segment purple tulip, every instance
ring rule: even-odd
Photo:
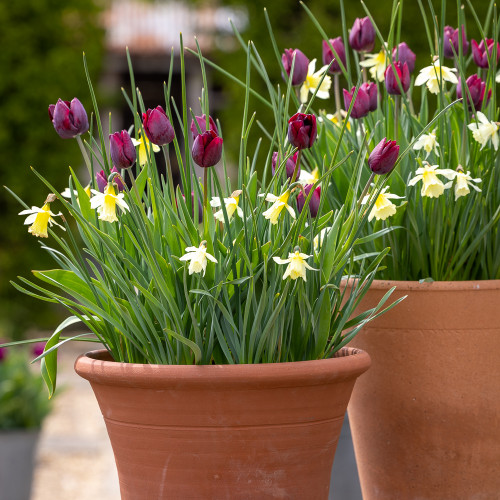
[[[349,42],[352,48],[358,52],[370,52],[374,49],[376,35],[374,27],[369,17],[363,18],[356,18],[349,35]]]
[[[472,108],[477,111],[481,111],[482,107],[486,89],[486,83],[481,80],[478,76],[475,74],[466,79],[466,86],[468,87],[471,98],[470,100],[467,92],[462,92],[461,84],[461,80],[459,79],[457,87],[457,98],[462,98],[462,96],[467,100],[468,104],[469,110],[472,110]],[[487,106],[489,102],[491,95],[491,88],[487,94],[485,106]]]
[[[321,192],[321,186],[318,186],[314,191],[309,202],[309,210],[312,218],[316,217],[319,209],[320,200]],[[309,184],[304,187],[305,197],[301,189],[296,199],[298,212],[301,213],[308,195],[313,186],[312,184]]]
[[[309,114],[297,113],[289,119],[288,134],[288,140],[292,145],[300,150],[302,149],[311,148],[317,136],[317,126],[315,114]]]
[[[293,156],[287,159],[286,164],[286,174],[287,178],[292,178],[295,169],[298,153],[297,151]],[[274,177],[276,168],[281,164],[281,158],[278,159],[278,152],[273,152],[272,159],[272,174]],[[299,166],[296,177],[299,178],[301,170]]]
[[[385,73],[385,83],[388,94],[395,95],[401,95],[401,88],[402,86],[402,90],[405,94],[407,92],[410,86],[410,73],[406,61],[403,65],[400,61],[397,61],[387,67]],[[401,85],[401,87],[400,86],[398,82],[398,78]]]
[[[354,103],[350,115],[352,118],[359,119],[367,116],[373,106],[373,97],[370,96],[365,89],[360,86]],[[343,89],[344,101],[344,106],[347,112],[352,100],[355,93],[356,87],[352,87],[351,91],[349,92],[345,89]]]
[[[96,181],[99,191],[103,193],[105,189],[108,184],[108,179],[105,175],[104,170],[102,170],[96,174]],[[123,191],[124,187],[122,180],[118,177],[114,177],[113,182],[116,184],[118,191]],[[115,166],[111,169],[111,173],[119,173],[119,171]]]
[[[445,26],[443,36],[443,53],[445,58],[454,59],[454,50],[457,56],[459,55],[459,28],[455,29],[450,26]],[[462,27],[462,50],[464,57],[467,53],[469,48],[469,44],[466,37],[464,24]]]
[[[35,357],[35,358],[39,356],[44,353],[45,344],[42,342],[38,342],[34,344],[32,348],[32,353]]]
[[[486,41],[482,39],[479,44],[474,40],[471,41],[472,47],[473,60],[478,67],[483,68],[489,68],[488,55],[491,59],[493,57],[494,39],[486,39]],[[497,64],[500,56],[500,43],[497,42],[496,55],[496,60]]]
[[[206,132],[206,115],[204,114],[201,116],[195,116],[196,121],[202,133]],[[193,135],[193,141],[199,134],[198,129],[196,126],[195,120],[193,119],[190,126],[190,129]],[[215,122],[211,116],[209,116],[209,130],[213,130],[218,136],[218,130],[216,126]]]
[[[222,148],[223,140],[219,137],[215,131],[212,129],[197,136],[194,141],[192,149],[192,157],[196,164],[203,168],[207,168],[213,166],[218,163],[222,155]]]
[[[160,146],[168,144],[174,140],[175,133],[169,119],[161,106],[158,106],[154,109],[148,109],[146,113],[143,113],[143,128],[146,135],[152,143]]]
[[[110,146],[110,153],[113,165],[120,169],[126,169],[131,167],[136,160],[136,150],[131,138],[126,130],[122,130],[121,132],[115,132],[109,136]]]
[[[291,84],[294,86],[301,85],[306,79],[308,71],[309,59],[298,49],[286,49],[282,55],[282,63],[286,74],[290,77],[292,66],[292,62],[295,55],[294,71]]]
[[[401,42],[398,46],[393,49],[392,56],[394,62],[399,61],[402,63],[407,63],[410,74],[414,71],[416,59],[416,55],[409,47],[405,42]]]
[[[343,41],[341,37],[336,37],[338,38],[328,40],[335,50],[336,54],[338,55],[338,59],[336,57],[327,41],[323,40],[322,45],[322,49],[323,65],[330,65],[331,62],[334,61],[330,67],[329,72],[333,74],[340,74],[342,71],[340,65],[338,61],[339,59],[345,67],[346,63],[346,59],[345,48]]]
[[[0,347],[0,363],[6,357],[7,353],[7,348]]]
[[[55,129],[59,136],[64,139],[73,138],[86,132],[89,130],[89,126],[87,114],[81,102],[75,97],[71,102],[65,101],[58,99],[56,105],[50,104],[48,110],[49,117],[52,122]]]
[[[377,85],[373,82],[366,82],[360,85],[360,90],[364,91],[369,97],[369,111],[375,111],[378,106],[378,92]]]
[[[384,137],[372,151],[368,159],[369,166],[373,173],[380,175],[387,174],[394,168],[399,152],[399,147],[396,143],[396,141],[391,141]]]

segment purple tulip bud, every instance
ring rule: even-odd
[[[386,88],[388,93],[392,95],[401,95],[401,88],[402,86],[402,90],[405,94],[407,92],[410,86],[410,73],[406,61],[403,65],[400,61],[397,61],[387,67],[385,73],[385,82]],[[401,87],[400,86],[398,82],[398,78],[401,85]]]
[[[349,42],[352,48],[358,52],[370,52],[374,49],[376,35],[374,27],[369,17],[363,18],[356,18],[349,35]]]
[[[372,100],[366,90],[360,86],[354,103],[350,115],[352,118],[359,119],[367,116],[373,106]],[[344,101],[344,106],[347,112],[352,100],[355,93],[356,87],[352,87],[351,91],[349,92],[345,89],[343,89]]]
[[[329,65],[333,59],[333,64],[329,67],[329,72],[333,74],[340,74],[342,71],[340,66],[338,60],[340,60],[345,67],[346,63],[346,59],[345,48],[343,41],[341,37],[338,37],[329,41],[332,46],[337,54],[339,59],[336,58],[328,42],[323,39],[322,45],[322,49],[323,65]]]
[[[321,186],[318,186],[314,191],[309,202],[309,210],[312,218],[316,217],[319,209],[320,200],[321,192]],[[298,212],[301,213],[305,203],[305,201],[310,191],[314,185],[311,184],[304,186],[305,196],[301,189],[296,199]]]
[[[393,49],[392,56],[394,62],[399,61],[403,64],[406,63],[411,74],[414,71],[416,59],[416,55],[409,47],[405,42],[401,42],[398,46]]]
[[[75,97],[71,102],[65,101],[58,99],[56,105],[51,104],[48,109],[49,117],[52,122],[55,129],[62,139],[73,138],[86,132],[89,130],[89,126],[87,114],[81,102]]]
[[[202,133],[206,132],[206,115],[204,114],[201,116],[195,116],[196,121]],[[193,135],[193,141],[199,134],[199,133],[194,120],[192,120],[191,124],[190,129]],[[209,116],[209,130],[213,130],[218,136],[218,130],[216,126],[215,122],[211,116]]]
[[[453,49],[458,57],[459,54],[459,30],[454,28],[450,26],[445,26],[443,36],[443,53],[445,58],[453,59],[455,57]],[[466,37],[464,24],[462,25],[462,50],[464,57],[467,53],[469,48],[469,44]]]
[[[43,354],[45,345],[43,342],[38,342],[34,344],[32,348],[32,354],[36,357],[41,356],[39,355]]]
[[[399,147],[396,143],[396,141],[391,141],[384,137],[372,151],[368,159],[369,166],[373,173],[380,175],[387,174],[394,168],[399,152]]]
[[[297,113],[289,119],[288,134],[288,139],[291,144],[300,150],[302,149],[311,148],[317,136],[317,129],[316,116],[312,114]]]
[[[293,156],[287,159],[286,164],[286,176],[291,179],[293,175],[295,169],[298,153],[297,151]],[[272,174],[274,177],[276,168],[280,165],[282,161],[281,158],[278,158],[278,152],[274,152],[272,156]],[[299,168],[296,177],[299,178],[301,170],[299,164]]]
[[[305,56],[303,52],[298,49],[286,49],[282,55],[282,63],[286,74],[290,77],[292,66],[292,62],[295,55],[294,71],[291,84],[294,86],[301,85],[306,79],[308,71],[309,59]]]
[[[6,357],[7,353],[7,348],[0,347],[0,363]]]
[[[476,65],[481,68],[489,68],[488,58],[488,54],[491,59],[493,57],[494,39],[486,39],[486,41],[482,39],[479,44],[474,40],[471,41],[472,45],[472,49],[473,59]],[[500,55],[500,43],[497,41],[496,56],[496,62],[498,62]]]
[[[96,174],[96,181],[99,191],[103,193],[105,189],[108,184],[108,179],[105,174],[103,169]],[[114,177],[113,182],[116,184],[118,191],[123,191],[124,187],[122,180],[118,177]],[[119,171],[115,166],[111,169],[111,173],[119,173]]]
[[[192,157],[196,164],[203,168],[207,168],[213,166],[218,163],[222,155],[222,147],[223,141],[214,130],[210,130],[201,134],[200,134],[195,138],[192,149]]]
[[[457,98],[459,99],[463,97],[467,100],[468,104],[469,110],[472,110],[472,108],[477,111],[481,111],[482,107],[486,89],[486,83],[481,80],[478,76],[475,74],[466,79],[466,86],[468,87],[472,102],[469,98],[467,92],[462,92],[461,81],[459,77],[459,79],[456,91],[457,91]],[[487,94],[485,106],[487,106],[489,102],[491,95],[491,88]]]
[[[154,109],[148,109],[146,113],[143,113],[143,128],[146,135],[152,143],[160,146],[168,144],[174,140],[175,133],[169,119],[161,106],[158,106]]]
[[[130,136],[126,130],[122,130],[121,132],[115,132],[109,136],[110,144],[110,153],[113,165],[120,169],[126,169],[131,167],[136,160],[136,150],[133,144]]]
[[[373,82],[366,82],[360,85],[360,90],[364,91],[369,97],[369,111],[375,111],[378,106],[378,92],[377,85]]]

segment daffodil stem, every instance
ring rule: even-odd
[[[339,121],[339,124],[341,120],[340,113],[341,106],[340,101],[340,90],[339,75],[335,73],[334,78],[334,89],[336,108],[336,112],[337,118]]]
[[[361,204],[368,191],[370,186],[372,183],[374,179],[376,174],[373,171],[358,201],[358,205],[362,205]]]
[[[90,183],[92,182],[93,174],[92,170],[92,166],[88,155],[80,135],[76,136],[77,142],[79,146],[86,165],[89,173],[90,179]]]
[[[362,67],[362,75],[363,83],[366,83],[367,81],[367,71],[365,67]],[[365,61],[365,57],[364,52],[361,52],[360,55],[360,61],[363,62]]]
[[[463,122],[462,131],[462,138],[461,159],[461,164],[464,165],[466,164],[466,155],[467,135],[467,126],[466,121]]]
[[[297,177],[300,166],[301,156],[301,151],[299,148],[298,152],[297,159],[293,173],[290,184],[291,185],[294,183]]]
[[[175,201],[175,193],[173,177],[171,164],[167,149],[167,146],[163,146],[163,150],[165,161],[167,174],[168,178],[169,188],[172,206],[174,205]]]

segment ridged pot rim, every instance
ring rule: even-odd
[[[249,387],[253,386],[270,387],[313,386],[357,377],[370,368],[371,360],[368,353],[360,349],[344,346],[333,358],[317,360],[277,363],[218,365],[165,365],[126,363],[112,361],[109,353],[105,349],[88,352],[78,357],[75,363],[75,371],[83,378],[95,383],[106,385],[149,388],[198,387]]]
[[[438,281],[428,282],[410,281],[388,280],[374,280],[370,286],[371,289],[380,290],[386,290],[395,286],[399,291],[456,291],[483,290],[491,290],[500,289],[500,279],[496,279],[494,280],[476,280],[454,281]],[[353,282],[349,279],[349,283]]]

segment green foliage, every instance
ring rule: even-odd
[[[0,145],[3,161],[1,185],[7,185],[30,205],[41,206],[47,193],[32,190],[34,179],[30,171],[30,165],[53,178],[64,173],[60,180],[65,180],[68,165],[78,150],[74,141],[61,140],[50,125],[47,112],[48,106],[59,98],[67,100],[84,95],[81,99],[84,105],[89,105],[90,100],[86,99],[87,91],[82,65],[82,54],[84,49],[92,62],[91,70],[94,75],[99,68],[103,49],[103,32],[98,20],[100,9],[96,3],[85,0],[18,0],[3,3],[0,12],[0,27],[3,43],[0,53],[0,96],[1,110]],[[19,336],[29,327],[44,328],[53,322],[54,310],[46,307],[42,310],[35,301],[14,292],[8,281],[25,271],[27,262],[36,267],[48,265],[46,253],[40,250],[38,243],[27,231],[27,226],[23,226],[18,203],[2,188],[0,192],[0,209],[2,213],[2,228],[0,235],[0,336]]]
[[[11,347],[3,350],[3,359],[0,359],[0,430],[17,429],[39,429],[44,419],[50,410],[51,406],[46,394],[42,377],[36,372],[36,368],[29,364],[30,360],[26,350],[22,348]]]

